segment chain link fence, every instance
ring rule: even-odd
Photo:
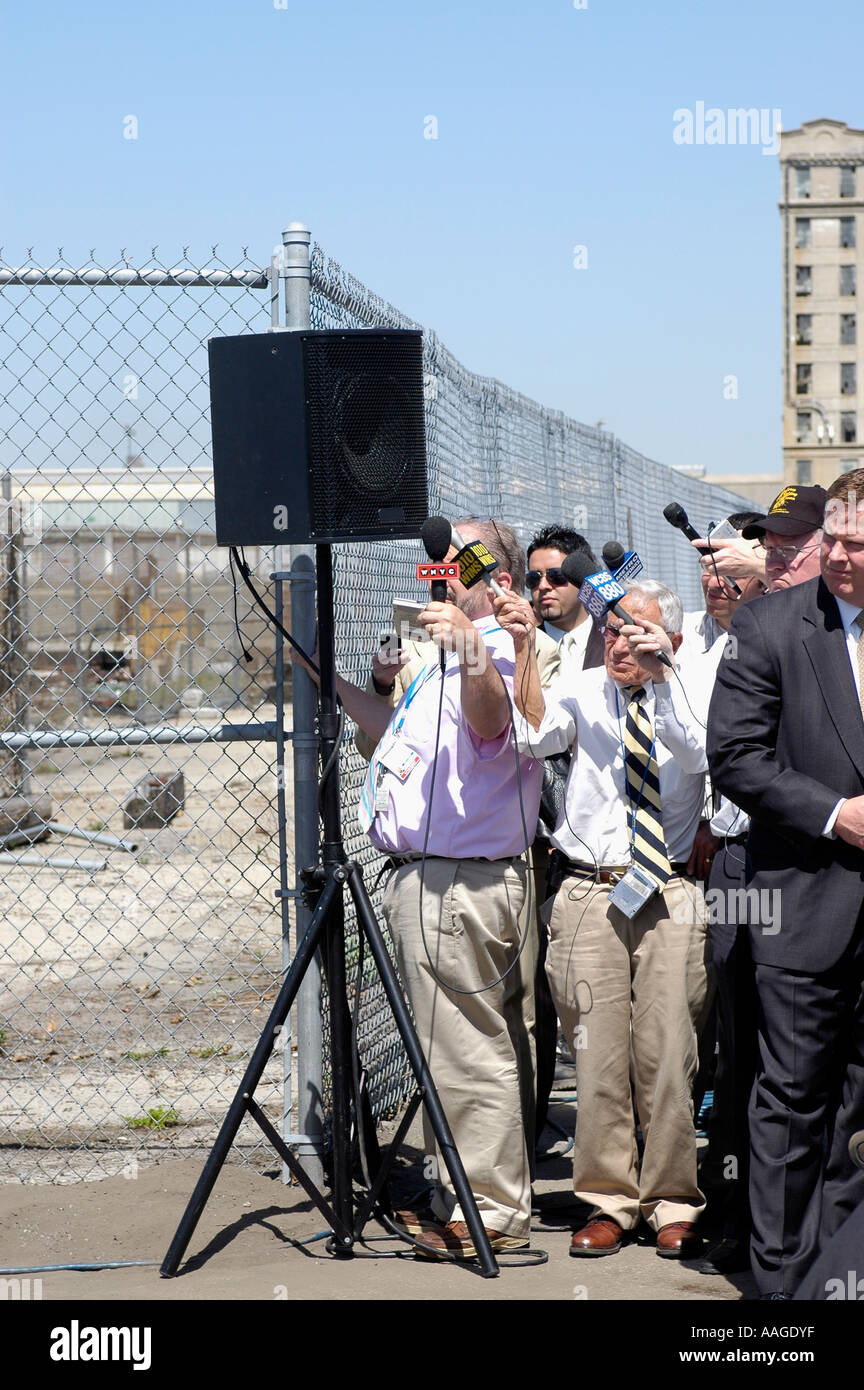
[[[275,997],[290,952],[288,910],[295,866],[280,850],[276,727],[291,720],[275,675],[275,637],[242,590],[235,598],[225,550],[215,548],[206,343],[211,336],[268,330],[278,283],[245,256],[232,266],[213,253],[208,267],[160,263],[155,247],[148,267],[86,265],[0,266],[0,850],[3,916],[0,935],[0,1181],[71,1181],[128,1172],[157,1155],[203,1150],[211,1144]],[[746,503],[645,459],[605,432],[589,429],[490,380],[469,374],[428,331],[424,338],[430,501],[432,512],[503,516],[525,539],[550,520],[577,526],[597,548],[612,537],[638,549],[648,572],[678,588],[688,607],[701,606],[697,566],[660,515],[666,500],[682,501],[697,528]],[[417,597],[415,543],[337,547],[337,657],[344,675],[364,681],[379,630],[389,625],[392,596]],[[314,249],[312,254],[311,327],[416,326]],[[404,1058],[372,976],[364,986],[360,1037],[377,1115],[396,1105],[405,1087]],[[345,845],[374,883],[376,860],[353,815],[365,769],[348,732],[342,753]],[[287,1038],[267,1068],[257,1099],[270,1116],[283,1117],[291,1089],[291,1043]],[[259,587],[273,606],[273,575],[288,563],[277,551],[247,552]],[[273,1157],[245,1126],[236,1147],[248,1157]]]

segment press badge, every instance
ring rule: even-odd
[[[385,768],[396,775],[403,784],[420,760],[419,754],[398,739],[392,737],[388,740],[384,740],[376,751],[376,760]]]

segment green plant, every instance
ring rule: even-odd
[[[230,1053],[231,1043],[224,1043],[220,1045],[205,1047],[197,1049],[190,1049],[190,1055],[206,1060],[218,1055],[226,1056]]]
[[[100,832],[106,828],[104,822],[98,821],[94,821],[89,824],[88,829],[93,832]]]
[[[134,1061],[141,1061],[148,1060],[159,1057],[167,1057],[169,1054],[168,1048],[164,1046],[154,1050],[138,1052],[129,1051],[122,1054],[123,1058]]]
[[[7,1030],[3,1028],[0,1028],[0,1056],[5,1055],[5,1044],[7,1036]]]
[[[124,1121],[128,1127],[135,1129],[144,1128],[156,1131],[161,1130],[169,1126],[175,1126],[181,1123],[178,1112],[174,1108],[166,1109],[162,1107],[153,1107],[145,1112],[143,1116],[128,1117],[124,1116]]]

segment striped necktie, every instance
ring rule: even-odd
[[[663,887],[672,873],[664,836],[658,767],[654,751],[654,737],[650,719],[640,702],[646,692],[642,686],[629,689],[624,738],[625,760],[625,782],[628,801],[628,825],[630,832],[633,861],[647,871]]]

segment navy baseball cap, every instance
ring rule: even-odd
[[[774,500],[767,514],[762,520],[748,524],[741,531],[742,536],[748,539],[763,538],[766,531],[786,536],[800,535],[821,528],[823,524],[827,493],[821,486],[803,486],[791,485],[784,488]]]

